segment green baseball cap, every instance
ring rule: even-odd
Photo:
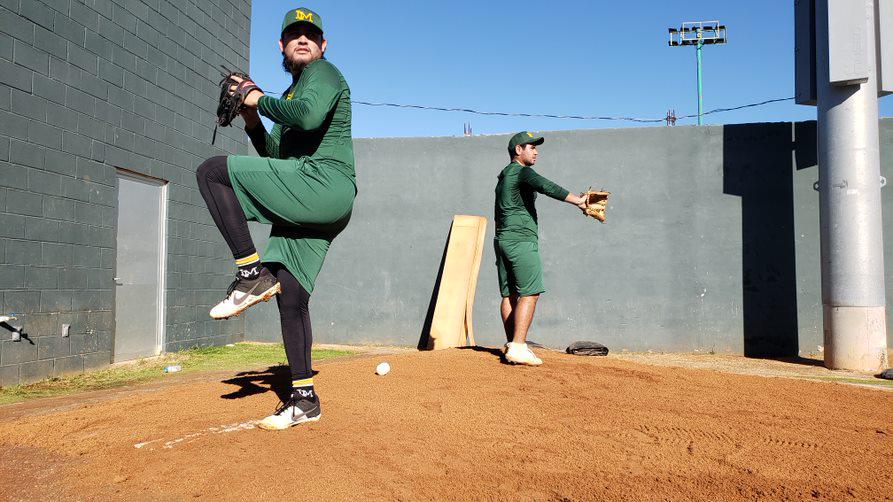
[[[508,147],[508,151],[512,154],[514,154],[516,146],[528,144],[539,145],[544,143],[544,138],[540,136],[536,136],[532,133],[526,131],[522,131],[514,135],[510,140]]]
[[[318,28],[322,33],[323,29],[322,18],[312,10],[302,7],[288,11],[285,15],[282,25],[281,33],[285,31],[291,25],[302,22],[311,24]]]

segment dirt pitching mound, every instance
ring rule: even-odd
[[[889,499],[893,491],[893,393],[837,384],[725,374],[712,371],[650,366],[611,358],[587,358],[542,351],[545,365],[537,369],[502,365],[494,350],[454,349],[445,351],[355,358],[321,364],[316,381],[323,408],[322,421],[276,433],[256,429],[253,422],[271,412],[288,377],[284,369],[201,377],[72,399],[53,399],[0,408],[0,492],[4,499],[52,498],[166,500],[205,499],[564,499],[793,499],[824,498]],[[383,378],[374,374],[376,363],[388,360],[393,370]]]

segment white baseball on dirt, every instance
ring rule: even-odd
[[[387,374],[390,370],[390,366],[389,363],[385,362],[380,362],[382,363],[378,364],[375,371],[377,375],[383,376]]]

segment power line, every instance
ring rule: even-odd
[[[734,107],[724,108],[717,108],[703,113],[702,115],[731,111],[747,108],[760,106],[772,103],[786,101],[794,100],[794,97],[790,97],[786,98],[777,98],[755,103],[751,103]],[[697,117],[697,114],[678,116],[677,119]]]
[[[667,121],[666,117],[658,118],[647,118],[616,116],[601,116],[567,115],[508,112],[482,111],[468,108],[455,108],[383,102],[372,102],[356,100],[352,100],[353,104],[375,107],[385,107],[450,112],[457,112],[488,116],[524,117],[535,118],[546,118],[580,120],[627,121],[641,123],[659,123]],[[701,114],[705,115],[724,112],[759,106],[777,102],[793,100],[793,96],[786,98],[778,98],[727,108],[717,108]],[[697,117],[697,114],[677,116],[677,119],[681,119]]]
[[[465,108],[450,108],[408,104],[402,104],[382,102],[369,102],[352,100],[352,103],[357,104],[376,107],[383,107],[404,108],[450,112],[461,112],[479,115],[494,116],[521,117],[548,118],[563,119],[586,120],[608,120],[612,121],[653,122],[662,122],[666,119],[653,119],[629,117],[593,116],[564,115],[546,114],[537,114],[514,112],[503,112],[483,111]]]

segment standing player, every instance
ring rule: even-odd
[[[308,302],[331,241],[348,225],[356,192],[352,141],[350,91],[340,71],[323,57],[327,45],[320,16],[309,9],[298,8],[287,13],[282,24],[279,46],[283,56],[283,66],[293,80],[281,99],[265,95],[259,90],[252,91],[246,98],[242,114],[247,133],[260,157],[238,156],[214,157],[201,164],[197,173],[198,186],[216,224],[233,253],[239,271],[224,300],[211,309],[211,317],[220,319],[238,315],[249,307],[276,294],[283,338],[293,381],[293,394],[275,413],[259,423],[263,429],[284,429],[302,422],[318,420],[321,416],[318,396],[314,390],[311,357],[312,338]],[[263,263],[252,242],[247,225],[248,219],[273,225]],[[276,124],[268,133],[260,120],[259,113]]]
[[[504,347],[506,360],[514,364],[539,365],[543,363],[526,344],[527,332],[532,320],[539,295],[544,292],[542,267],[538,249],[538,226],[535,205],[536,192],[577,206],[583,210],[586,206],[586,199],[575,195],[536,173],[531,166],[535,164],[538,155],[537,146],[543,143],[544,139],[526,131],[515,134],[510,140],[508,147],[511,163],[499,173],[495,194],[495,213],[496,229],[494,242],[499,283],[502,297],[501,314],[508,343]]]

